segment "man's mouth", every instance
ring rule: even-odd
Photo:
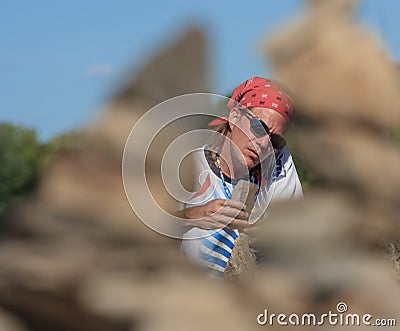
[[[250,152],[250,156],[253,158],[258,159],[259,157],[258,152],[253,148],[248,148],[248,149]]]

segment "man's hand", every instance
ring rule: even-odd
[[[241,230],[248,227],[248,214],[244,211],[245,205],[239,201],[220,199],[215,199],[203,205],[186,208],[183,212],[183,218],[187,218],[187,225],[191,227],[196,227],[208,230],[217,229],[225,227],[228,227],[232,229],[237,229]]]

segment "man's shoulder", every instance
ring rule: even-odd
[[[284,163],[291,162],[293,162],[291,153],[290,152],[288,147],[286,146],[280,150],[276,152],[275,156],[278,162],[278,159]]]
[[[281,177],[286,177],[288,171],[293,167],[294,167],[293,160],[290,152],[288,148],[284,146],[284,148],[280,150],[275,153],[276,165],[276,179],[283,178]]]
[[[274,185],[275,183],[275,199],[283,199],[302,196],[302,189],[301,185],[292,156],[288,148],[284,147],[283,149],[279,151],[276,155],[276,175]]]

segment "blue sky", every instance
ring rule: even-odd
[[[199,0],[143,1],[49,1],[19,1],[3,0],[0,4],[0,120],[27,126],[36,130],[42,142],[74,127],[81,127],[93,116],[128,70],[139,68],[148,56],[169,42],[185,27],[194,22],[204,27],[210,40],[210,57],[214,93],[225,93],[252,74],[269,75],[269,68],[257,50],[261,37],[273,33],[277,28],[298,15],[303,6],[303,0],[274,1],[270,0],[255,0],[248,2],[227,0],[208,2]],[[399,0],[360,0],[357,14],[360,21],[369,26],[384,39],[393,58],[400,59],[400,39],[398,19],[400,4]]]

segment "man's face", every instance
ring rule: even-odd
[[[251,115],[247,115],[243,110],[233,109],[230,113],[229,118],[232,131],[230,137],[233,143],[236,144],[242,155],[237,155],[236,158],[239,163],[243,162],[243,157],[249,170],[262,161],[273,152],[272,146],[270,143],[270,138],[267,134],[261,137],[256,136],[251,129],[250,124]],[[265,108],[256,107],[250,109],[251,113],[263,121],[268,127],[271,133],[276,134],[283,135],[287,128],[287,123],[284,117],[277,112],[273,110]]]

